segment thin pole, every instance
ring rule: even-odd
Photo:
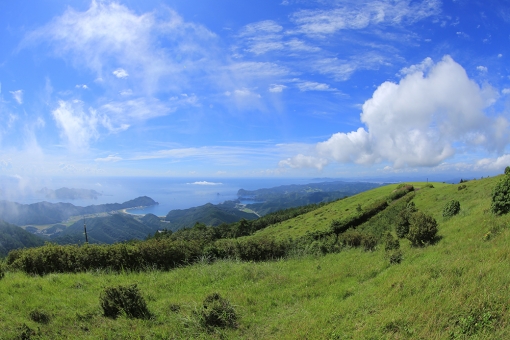
[[[86,221],[84,217],[84,231],[85,235],[86,243],[88,243],[88,239],[86,227]]]

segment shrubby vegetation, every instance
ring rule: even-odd
[[[406,237],[411,243],[414,247],[422,246],[431,243],[435,240],[438,229],[437,228],[437,221],[431,216],[420,211],[417,211],[411,215],[410,220],[409,231]]]
[[[100,303],[103,311],[103,315],[115,319],[123,313],[129,318],[150,319],[151,314],[136,284],[125,286],[120,285],[118,286],[106,287],[100,295]]]
[[[450,217],[454,216],[458,214],[460,210],[460,202],[456,200],[451,200],[443,207],[443,211],[442,216],[445,217]]]
[[[238,315],[235,309],[228,300],[224,299],[219,293],[214,293],[207,296],[203,302],[201,310],[196,313],[199,319],[200,325],[208,330],[211,330],[215,328],[236,328],[237,326]]]
[[[491,210],[493,214],[500,215],[505,214],[510,211],[510,174],[507,174],[507,172],[510,173],[510,169],[509,171],[506,170],[510,167],[505,168],[505,175],[497,184],[494,188],[492,192],[492,199]]]

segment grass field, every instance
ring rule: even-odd
[[[382,243],[373,251],[345,249],[339,253],[322,256],[296,256],[268,262],[242,262],[234,260],[223,260],[210,263],[206,259],[196,264],[166,272],[153,270],[137,273],[111,273],[102,271],[73,274],[50,274],[42,277],[7,271],[0,283],[0,339],[14,339],[26,335],[35,339],[167,339],[171,338],[294,339],[510,339],[510,296],[510,216],[495,217],[489,212],[491,191],[499,177],[466,182],[466,187],[460,190],[458,185],[433,183],[434,188],[425,187],[425,183],[412,183],[417,189],[414,201],[417,208],[434,216],[439,224],[439,242],[422,248],[412,248],[407,240],[400,240],[403,259],[400,264],[390,265]],[[310,231],[326,229],[334,219],[354,213],[359,205],[364,206],[391,193],[397,185],[390,185],[341,200],[299,217],[262,230],[250,237],[268,236],[279,238],[296,237]],[[138,286],[153,316],[147,320],[131,319],[123,316],[115,320],[102,316],[99,297],[105,286],[134,284]],[[239,316],[236,329],[207,329],[200,325],[198,314],[207,295],[217,292],[233,305]],[[458,215],[448,219],[442,217],[442,208],[451,199],[459,200],[462,209]]]

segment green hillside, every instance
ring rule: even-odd
[[[3,257],[7,255],[9,251],[20,248],[37,247],[45,244],[43,239],[28,232],[19,227],[0,220],[0,257]]]
[[[152,234],[161,228],[161,224],[157,224],[151,218],[155,215],[150,215],[144,220],[148,223],[145,223],[128,214],[113,214],[106,217],[100,217],[90,218],[86,220],[88,239],[90,243],[103,243],[110,244],[137,239],[137,240],[144,239],[150,234]],[[51,240],[60,244],[83,244],[85,240],[84,233],[84,222],[83,219],[76,222],[59,233]]]
[[[434,217],[438,223],[438,236],[433,243],[413,248],[407,239],[400,239],[401,264],[390,264],[385,238],[379,238],[375,249],[367,251],[360,247],[342,246],[334,253],[323,255],[320,238],[300,253],[289,254],[276,260],[263,262],[245,262],[234,259],[211,260],[207,255],[195,259],[195,264],[166,271],[152,270],[136,272],[93,271],[73,274],[56,273],[43,276],[33,276],[10,270],[0,282],[0,299],[3,303],[0,313],[0,328],[8,339],[32,332],[34,338],[159,338],[303,339],[510,339],[510,301],[507,296],[510,283],[510,214],[495,217],[490,211],[492,190],[503,176],[493,178],[470,181],[462,185],[411,183],[415,190],[400,199],[392,200],[384,210],[341,235],[358,233],[381,235],[389,230],[395,238],[395,215],[411,197],[416,209]],[[238,240],[247,246],[249,240],[273,239],[286,240],[329,232],[332,224],[359,216],[375,202],[387,199],[398,185],[389,185],[320,207],[308,213],[275,225]],[[149,320],[121,317],[114,319],[103,317],[99,297],[105,286],[136,284],[153,316]],[[204,325],[206,297],[216,292],[228,301],[236,313],[235,321],[225,328]],[[443,207],[452,200],[460,201],[460,212],[451,218],[443,217]],[[220,240],[222,244],[232,241]]]
[[[257,218],[256,214],[238,210],[235,206],[236,203],[232,201],[228,201],[224,203],[215,205],[210,203],[197,207],[187,209],[171,210],[164,219],[170,223],[168,229],[175,231],[182,228],[192,227],[196,222],[211,226],[217,226],[223,223],[231,223],[236,222],[242,219],[252,220]]]

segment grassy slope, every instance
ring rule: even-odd
[[[8,273],[0,283],[0,326],[6,339],[20,334],[19,327],[24,323],[34,330],[40,329],[42,338],[170,338],[204,338],[225,336],[229,338],[253,338],[396,339],[408,338],[419,339],[467,338],[510,339],[508,288],[510,284],[510,227],[510,216],[496,217],[484,212],[490,207],[490,192],[498,178],[467,182],[467,189],[459,191],[456,185],[434,184],[435,188],[419,190],[414,200],[417,207],[432,214],[438,220],[441,239],[437,244],[420,249],[410,248],[407,241],[400,241],[405,260],[399,265],[389,265],[381,245],[374,253],[353,249],[321,257],[309,257],[262,263],[240,263],[233,261],[220,261],[212,265],[200,264],[171,271],[123,274],[87,273],[81,274],[53,274],[43,277],[28,277],[21,273]],[[98,300],[101,289],[107,285],[137,283],[155,317],[148,321],[125,319],[112,320],[102,317]],[[316,211],[289,222],[290,228],[283,223],[267,233],[276,237],[304,234],[307,226],[313,229],[326,228],[332,219],[355,210],[358,203],[364,205],[391,192],[392,186],[373,190],[322,208],[319,215]],[[212,292],[218,292],[234,304],[241,316],[239,329],[206,333],[197,324],[192,312],[199,308],[203,299]],[[459,199],[462,210],[458,216],[445,220],[441,215],[444,204],[451,199]],[[51,315],[49,324],[36,324],[27,315],[34,309],[45,311]],[[181,306],[180,312],[171,312],[170,304]],[[492,229],[492,238],[484,241],[484,235]]]

